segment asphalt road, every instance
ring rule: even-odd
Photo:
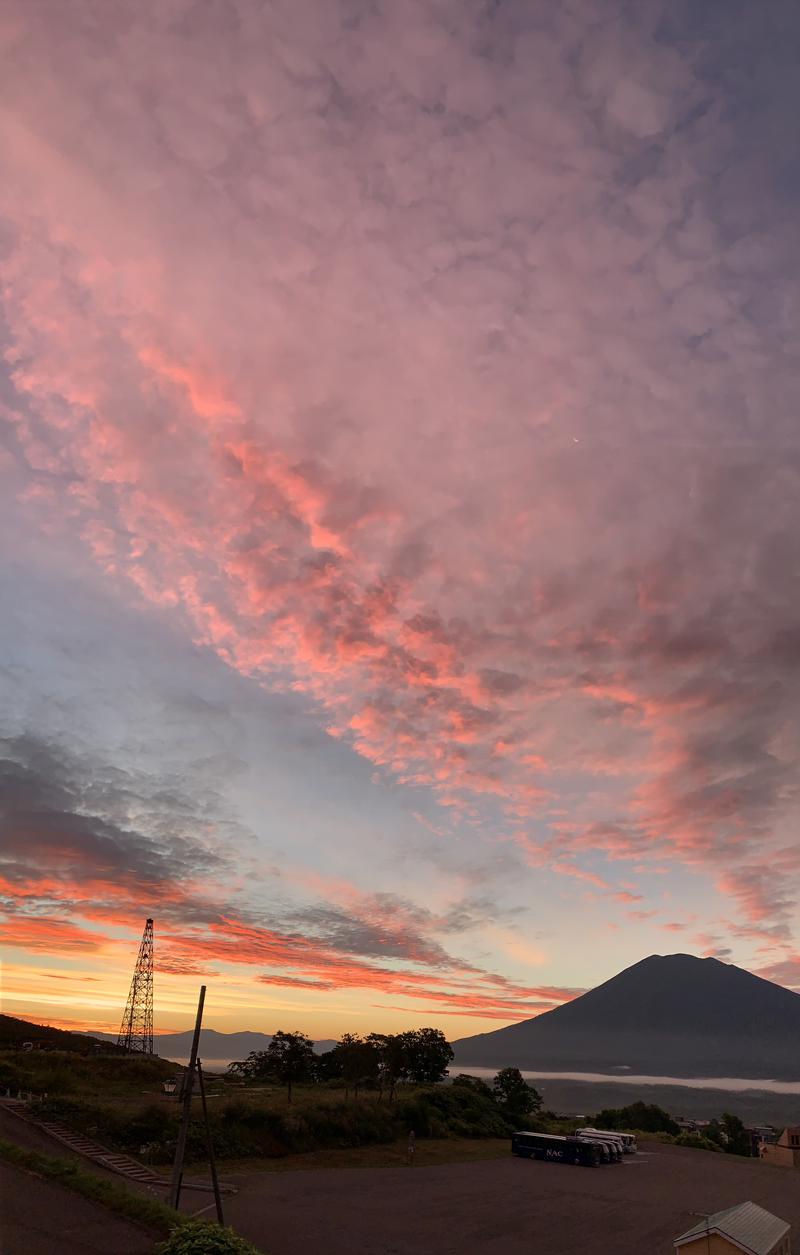
[[[673,1238],[697,1222],[696,1213],[711,1212],[751,1199],[792,1223],[796,1242],[800,1235],[800,1174],[752,1160],[647,1143],[644,1152],[619,1164],[589,1169],[508,1158],[423,1168],[352,1169],[230,1175],[241,1191],[226,1203],[226,1221],[262,1249],[292,1255],[321,1251],[330,1255],[462,1255],[466,1252],[498,1255],[574,1255],[578,1251],[592,1251],[593,1255],[671,1255]]]
[[[0,1162],[0,1252],[4,1255],[137,1255],[152,1255],[155,1240],[133,1224],[49,1181],[44,1180]]]

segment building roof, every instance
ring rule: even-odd
[[[677,1238],[673,1244],[677,1247],[710,1233],[726,1238],[748,1255],[768,1255],[791,1228],[789,1224],[752,1202],[748,1201],[711,1215]]]

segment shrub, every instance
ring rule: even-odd
[[[252,1158],[278,1159],[292,1154],[326,1148],[344,1149],[393,1142],[413,1129],[419,1138],[484,1137],[503,1138],[520,1125],[514,1116],[505,1114],[485,1086],[431,1084],[399,1091],[396,1103],[367,1100],[352,1102],[335,1101],[321,1094],[312,1102],[274,1108],[236,1095],[209,1109],[210,1128],[215,1154],[221,1160]],[[139,1109],[63,1095],[49,1099],[41,1108],[43,1113],[74,1128],[108,1146],[161,1164],[173,1158],[178,1129],[178,1105],[156,1102]],[[187,1162],[204,1162],[207,1157],[206,1134],[199,1111],[195,1109],[188,1133]],[[535,1127],[527,1116],[526,1127]]]
[[[257,1249],[235,1233],[232,1229],[201,1221],[191,1221],[175,1227],[166,1241],[157,1247],[158,1255],[259,1255]]]
[[[463,1087],[479,1093],[488,1098],[493,1098],[493,1093],[491,1088],[483,1079],[468,1074],[460,1073],[452,1081],[452,1085],[456,1087]]]
[[[413,1128],[418,1137],[460,1136],[465,1137],[505,1137],[513,1130],[516,1121],[504,1113],[493,1100],[491,1093],[486,1094],[476,1087],[463,1085],[434,1086],[418,1092],[413,1099],[402,1101],[398,1106],[398,1112],[406,1129]]]
[[[646,1104],[640,1100],[625,1107],[617,1109],[605,1109],[596,1115],[594,1123],[596,1127],[611,1130],[623,1130],[628,1131],[636,1129],[648,1133],[665,1132],[676,1136],[680,1131],[679,1126],[666,1111],[654,1104]]]
[[[679,1146],[696,1149],[702,1149],[717,1152],[721,1152],[722,1148],[717,1142],[696,1133],[688,1132],[683,1132],[674,1138],[674,1144]]]

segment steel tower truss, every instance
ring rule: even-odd
[[[150,917],[146,922],[117,1043],[131,1053],[153,1054],[153,921]]]

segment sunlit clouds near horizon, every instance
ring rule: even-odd
[[[0,17],[0,344],[0,521],[5,559],[0,572],[0,870],[7,1012],[114,1030],[145,915],[156,918],[158,1023],[185,1028],[199,980],[208,983],[208,1022],[219,1029],[305,1027],[315,1036],[431,1022],[455,1038],[541,1013],[653,951],[713,955],[800,988],[798,793],[800,663],[799,204],[800,13],[792,2],[645,0],[361,3],[357,0],[14,4]]]

